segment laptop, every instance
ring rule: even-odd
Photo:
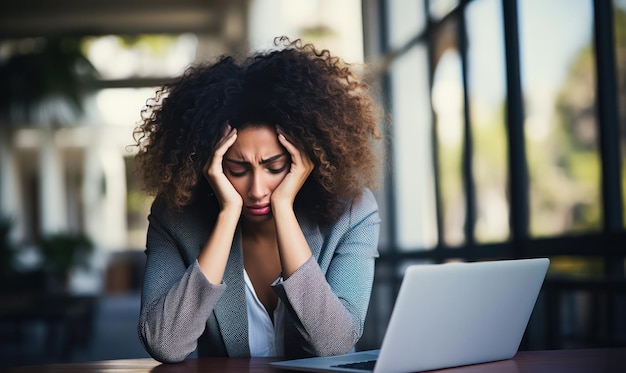
[[[376,373],[411,372],[438,369],[510,359],[516,354],[535,304],[549,265],[549,259],[544,258],[480,262],[421,265],[412,265],[407,267],[380,349],[329,357],[317,357],[292,360],[270,363],[276,368],[300,371],[327,372],[357,372],[372,371]]]

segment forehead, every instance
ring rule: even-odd
[[[237,135],[237,139],[225,155],[228,157],[249,160],[261,160],[282,153],[283,149],[277,138],[276,132],[274,128],[267,125],[256,125],[254,126],[248,126],[238,130]]]

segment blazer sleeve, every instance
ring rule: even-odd
[[[347,213],[342,216],[333,228],[334,233],[341,232],[340,237],[330,237],[332,247],[327,247],[325,251],[332,250],[332,259],[325,274],[313,257],[310,259],[285,281],[278,283],[273,287],[287,307],[298,331],[309,346],[303,346],[306,352],[314,356],[324,356],[342,354],[352,349],[363,333],[363,327],[373,284],[375,259],[378,255],[378,242],[380,221],[377,205],[371,192],[366,191],[357,204],[351,207]]]
[[[180,362],[196,349],[198,339],[205,330],[207,319],[226,288],[225,284],[212,285],[203,274],[196,260],[187,265],[175,240],[162,220],[165,214],[153,205],[149,220],[146,250],[147,259],[142,289],[141,306],[138,327],[140,339],[147,352],[155,359],[162,362]]]

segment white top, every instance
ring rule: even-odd
[[[279,357],[284,355],[284,323],[285,307],[279,297],[276,309],[273,312],[274,318],[273,324],[266,309],[258,298],[251,281],[247,273],[244,268],[245,291],[247,307],[249,349],[252,357]],[[276,280],[275,284],[282,281],[282,276]]]

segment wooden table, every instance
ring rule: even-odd
[[[441,370],[436,372],[455,373],[508,373],[543,372],[550,373],[569,372],[591,373],[602,372],[606,373],[621,372],[626,372],[626,348],[608,349],[551,350],[541,351],[520,351],[513,359]],[[270,372],[274,373],[287,372],[270,367],[269,363],[279,359],[269,358],[202,358],[198,359],[190,359],[178,364],[162,364],[152,359],[139,359],[117,360],[83,363],[30,366],[12,368],[7,371],[14,373],[47,372],[61,372],[65,373],[84,372],[105,372],[109,373],[122,372],[180,373],[187,372],[256,372],[261,373]]]

